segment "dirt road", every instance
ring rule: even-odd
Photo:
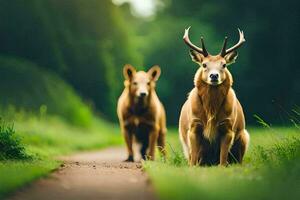
[[[119,148],[110,148],[97,152],[83,153],[67,157],[61,158],[66,162],[62,167],[47,178],[41,179],[22,189],[9,198],[11,200],[73,200],[79,199],[92,200],[106,199],[104,200],[116,199],[128,199],[132,200],[139,199],[155,199],[153,192],[146,175],[141,169],[141,163],[125,163],[121,161],[126,158],[125,149]]]

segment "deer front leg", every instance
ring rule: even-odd
[[[132,148],[133,140],[133,135],[132,128],[133,130],[132,126],[128,125],[129,126],[124,127],[122,131],[123,133],[127,148],[128,156],[126,160],[124,161],[128,162],[132,162],[134,161],[133,146]]]
[[[228,154],[230,150],[234,140],[234,133],[233,131],[229,131],[222,137],[221,141],[220,150],[220,165],[225,166],[228,164]]]
[[[154,127],[150,132],[149,137],[149,152],[148,159],[153,160],[155,159],[155,149],[158,138],[159,132],[158,133],[158,128]]]
[[[196,165],[201,163],[202,155],[202,151],[200,141],[200,134],[202,134],[202,128],[198,125],[200,124],[192,124],[188,133],[189,141],[189,147],[190,145],[189,152],[189,165],[192,166]]]

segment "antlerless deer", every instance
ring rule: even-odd
[[[128,64],[124,66],[123,72],[125,79],[124,83],[125,87],[118,101],[117,111],[121,127],[127,147],[128,155],[127,161],[134,161],[133,143],[141,144],[140,153],[143,159],[155,160],[155,150],[158,146],[160,151],[165,156],[165,146],[166,124],[166,117],[164,108],[157,95],[155,90],[156,84],[161,72],[160,67],[154,66],[146,72],[144,71],[138,71],[132,66]]]

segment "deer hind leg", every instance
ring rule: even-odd
[[[242,161],[244,156],[248,148],[250,141],[250,136],[247,130],[245,129],[244,129],[240,132],[241,148],[241,163]]]
[[[233,144],[234,138],[234,132],[232,131],[228,131],[223,137],[221,140],[220,151],[220,165],[225,166],[228,164],[228,154],[230,154],[230,151]]]
[[[238,133],[239,137],[234,143],[231,149],[229,158],[229,162],[232,163],[242,163],[243,159],[244,156],[246,152],[249,145],[250,138],[248,133],[247,130],[243,129]]]

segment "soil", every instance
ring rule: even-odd
[[[156,199],[149,180],[145,172],[142,171],[142,166],[140,162],[130,163],[122,161],[126,159],[126,150],[123,148],[109,148],[104,150],[95,152],[87,152],[60,158],[64,161],[60,168],[47,177],[40,179],[21,189],[8,198],[11,200],[75,200],[79,199],[96,200],[102,199],[109,200],[119,200],[128,199],[132,200],[139,199],[151,200]]]

